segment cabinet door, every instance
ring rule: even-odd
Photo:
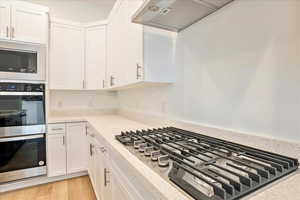
[[[105,83],[106,63],[106,26],[96,26],[98,27],[87,28],[86,31],[85,62],[85,84],[86,82],[85,88],[91,90],[95,90],[104,88]]]
[[[101,153],[97,147],[95,150],[94,168],[95,170],[95,178],[94,190],[98,199],[102,200],[106,200],[104,197],[104,176],[105,178],[104,173],[104,161],[102,151]]]
[[[84,32],[81,27],[65,25],[61,24],[53,23],[51,26],[51,33],[50,38],[51,42],[50,47],[50,60],[49,75],[50,89],[60,89],[79,90],[84,88]]]
[[[112,198],[112,190],[111,169],[110,162],[108,158],[108,155],[105,151],[104,156],[104,171],[103,169],[104,174],[103,193],[103,199],[106,200],[111,200]]]
[[[126,200],[132,200],[129,195],[124,186],[118,181],[118,177],[117,177],[113,175],[112,174],[111,180],[112,178],[112,198],[110,199],[115,200],[121,200],[119,199]]]
[[[10,39],[10,31],[9,33],[10,25],[10,5],[6,2],[0,2],[0,39]]]
[[[88,161],[87,154],[87,147],[86,132],[85,123],[70,123],[66,125],[67,143],[67,173],[69,174],[87,170],[87,165]]]
[[[47,13],[33,10],[33,9],[23,7],[16,4],[12,6],[12,13],[11,17],[12,21],[11,28],[11,39],[14,40],[18,41],[34,43],[45,44],[47,43],[48,27],[48,17]]]
[[[123,69],[124,67],[124,63],[123,63],[126,58],[126,53],[128,53],[124,51],[123,37],[126,27],[124,27],[122,18],[122,5],[125,3],[122,0],[121,5],[121,6],[117,8],[109,23],[107,27],[107,39],[108,37],[107,44],[107,59],[108,57],[107,64],[107,71],[108,79],[107,77],[108,86],[112,87],[119,86],[125,84],[126,76],[127,71],[125,73]]]
[[[124,45],[124,51],[125,55],[123,56],[124,60],[122,60],[123,66],[122,70],[122,74],[126,74],[126,78],[125,83],[127,84],[132,83],[143,80],[143,68],[142,70],[143,64],[143,26],[139,24],[131,23],[131,19],[133,15],[143,2],[142,0],[133,1],[125,0],[122,5],[122,9],[121,13],[123,22],[122,23],[124,27],[125,33],[121,36],[123,37],[122,41],[122,45]]]
[[[50,177],[64,175],[66,174],[66,145],[65,134],[54,134],[52,135],[48,135],[47,138],[47,152],[48,172],[48,176]]]

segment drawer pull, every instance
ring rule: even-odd
[[[53,128],[50,130],[55,131],[65,130],[62,128]]]

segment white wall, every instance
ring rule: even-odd
[[[115,0],[22,0],[29,2],[38,4],[46,6],[50,8],[50,13],[51,17],[55,17],[61,19],[79,22],[83,23],[96,21],[101,20],[105,20],[107,17],[114,4]]]
[[[93,110],[110,109],[114,109],[118,108],[118,101],[115,93],[110,92],[94,91],[73,91],[53,90],[55,91],[50,91],[50,112],[52,111],[71,110]]]
[[[299,118],[300,102],[300,1],[296,0],[236,0],[234,3],[194,25],[178,35],[176,51],[177,55],[176,67],[177,81],[173,86],[155,87],[146,89],[137,89],[119,92],[120,108],[149,113],[155,113],[208,125],[266,136],[300,141],[300,122]]]

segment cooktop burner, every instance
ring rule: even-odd
[[[165,178],[170,180],[191,196],[196,200],[229,200],[238,199],[298,169],[299,165],[298,160],[284,156],[249,147],[188,131],[172,127],[158,129],[123,132],[115,138],[126,146],[134,154],[153,168],[157,172]]]

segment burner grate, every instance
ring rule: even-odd
[[[174,162],[168,176],[170,180],[176,184],[190,195],[197,200],[229,200],[238,199],[298,169],[299,163],[297,159],[291,158],[223,140],[203,135],[172,127],[166,128],[125,132],[115,138],[125,145],[138,147],[138,144],[143,145],[143,148],[151,147],[155,152],[160,151],[163,155],[167,155]]]

